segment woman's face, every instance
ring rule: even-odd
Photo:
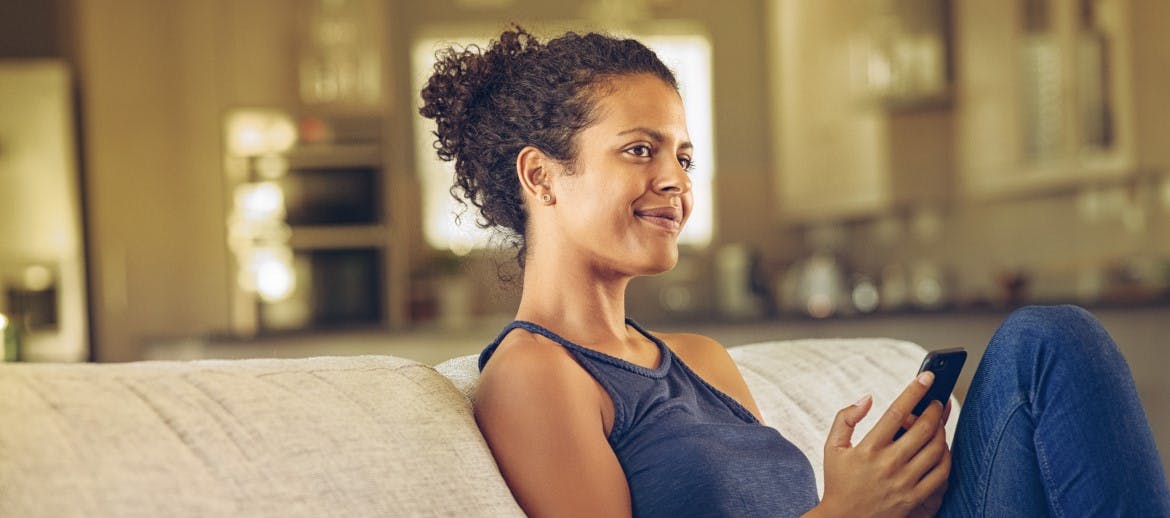
[[[562,171],[555,176],[555,216],[560,234],[585,255],[586,261],[604,273],[639,275],[660,273],[674,267],[678,257],[677,239],[691,212],[693,201],[689,174],[692,152],[682,101],[675,89],[653,75],[640,74],[614,78],[597,103],[598,120],[576,135],[577,158],[571,171]]]

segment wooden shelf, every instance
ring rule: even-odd
[[[306,168],[334,168],[357,167],[382,167],[382,152],[378,145],[367,143],[361,144],[327,144],[305,145],[297,147],[285,154],[291,169]]]
[[[391,239],[391,232],[388,226],[382,225],[334,225],[330,226],[291,226],[291,236],[288,244],[294,249],[335,249],[358,248],[385,248]]]
[[[1014,0],[970,0],[957,3],[959,76],[965,80],[957,94],[958,165],[961,194],[971,201],[986,201],[1042,195],[1085,185],[1125,180],[1142,164],[1135,142],[1135,117],[1131,57],[1130,2],[1122,0],[1096,0],[1093,28],[1085,27],[1084,14],[1070,2],[1042,0],[1035,3],[1051,21],[1042,28],[1022,29],[1030,24]],[[1087,112],[1099,112],[1110,128],[1110,140],[1089,145],[1098,125]],[[1085,91],[1084,77],[1098,78],[1105,83],[1097,93],[1092,87]]]

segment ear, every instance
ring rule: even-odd
[[[524,199],[529,200],[537,200],[541,195],[550,191],[551,187],[552,174],[551,167],[555,162],[542,151],[533,146],[526,146],[517,154],[516,169]]]

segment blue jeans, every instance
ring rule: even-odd
[[[952,450],[953,466],[940,516],[1115,516],[1170,517],[1170,493],[1152,435],[1127,364],[1107,332],[1086,310],[1072,306],[1023,308],[1013,313],[996,332],[983,356],[959,416]]]

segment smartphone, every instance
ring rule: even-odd
[[[967,357],[966,349],[960,348],[952,348],[928,352],[919,369],[918,374],[928,370],[934,373],[934,380],[927,392],[911,412],[916,416],[920,416],[933,400],[945,405],[949,399]],[[905,433],[905,429],[900,428],[894,437],[895,441]]]

